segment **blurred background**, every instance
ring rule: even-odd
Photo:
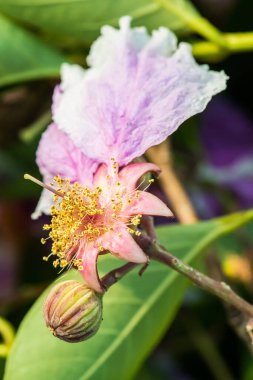
[[[14,1],[0,0],[0,231],[0,314],[6,318],[17,328],[29,307],[56,275],[55,269],[41,260],[46,248],[40,244],[41,229],[45,220],[32,221],[30,216],[38,200],[40,189],[23,180],[23,174],[27,172],[39,178],[39,173],[35,163],[35,152],[41,133],[51,120],[50,112],[52,92],[59,79],[59,67],[63,60],[85,64],[85,57],[91,42],[99,34],[100,25],[109,22],[115,25],[119,16],[132,13],[135,25],[145,25],[151,29],[163,25],[171,27],[177,34],[179,39],[198,42],[201,38],[175,17],[162,10],[153,9],[156,3],[141,0],[112,2],[99,0],[93,2],[85,1],[78,8],[74,1],[64,2],[62,8],[49,1],[35,1],[28,6],[25,1]],[[200,219],[207,219],[240,210],[253,208],[253,110],[252,106],[253,70],[253,54],[249,51],[236,54],[219,54],[215,56],[198,56],[199,61],[210,64],[214,69],[225,71],[230,78],[227,91],[215,97],[204,112],[188,121],[172,137],[170,142],[175,171],[183,184]],[[230,325],[229,314],[220,302],[198,290],[191,287],[174,323],[159,345],[149,357],[136,379],[140,380],[165,379],[190,380],[253,380],[253,371],[249,350],[238,338]],[[216,247],[222,262],[222,267],[231,284],[247,298],[253,300],[253,271],[252,226],[248,226],[234,235],[223,238]],[[195,0],[191,2],[200,13],[221,30],[228,33],[253,30],[253,2],[249,0]],[[154,189],[165,197],[164,188]],[[139,12],[144,4],[147,9],[143,15]],[[5,360],[1,359],[1,372]]]

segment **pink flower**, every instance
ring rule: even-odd
[[[103,292],[97,271],[97,258],[100,253],[109,251],[114,255],[125,260],[138,263],[146,263],[148,258],[132,237],[141,233],[138,229],[142,215],[157,215],[169,217],[173,215],[164,203],[152,194],[137,189],[137,182],[146,173],[152,171],[159,174],[159,168],[153,164],[147,163],[130,164],[118,172],[116,161],[112,158],[112,163],[109,167],[103,163],[98,169],[93,180],[93,186],[89,188],[81,185],[77,182],[71,184],[70,181],[55,177],[54,181],[59,187],[50,189],[54,194],[55,206],[51,207],[52,217],[51,224],[44,225],[44,229],[50,231],[49,236],[52,240],[52,254],[55,258],[53,263],[55,267],[59,266],[63,268],[73,265],[77,268],[91,287],[99,292]],[[47,240],[42,239],[42,244]],[[45,257],[46,262],[49,257]]]
[[[91,67],[85,70],[77,65],[62,64],[61,73],[62,80],[55,90],[52,109],[54,122],[43,135],[37,153],[37,162],[45,183],[50,182],[53,177],[58,174],[73,181],[78,181],[82,184],[89,184],[98,164],[103,163],[109,164],[112,155],[120,166],[126,165],[135,158],[142,155],[148,148],[163,141],[188,118],[204,109],[212,96],[226,88],[226,75],[222,72],[209,71],[207,65],[198,65],[192,57],[190,44],[180,43],[178,49],[176,37],[171,31],[162,27],[154,31],[150,37],[145,28],[130,28],[130,17],[126,16],[120,19],[120,30],[106,25],[102,29],[102,35],[93,43],[87,62]],[[38,217],[43,212],[49,215],[53,197],[44,191],[33,217]]]
[[[190,45],[181,43],[178,48],[175,35],[166,28],[159,28],[149,36],[145,28],[130,28],[130,17],[123,17],[120,21],[120,30],[108,26],[102,27],[102,34],[92,46],[87,62],[90,67],[85,70],[77,65],[62,65],[62,80],[54,93],[52,110],[54,123],[49,126],[42,136],[37,153],[37,162],[44,180],[42,195],[33,217],[37,217],[43,212],[52,215],[51,224],[43,226],[52,240],[52,253],[56,258],[53,265],[64,268],[73,265],[80,271],[90,286],[100,292],[103,290],[97,272],[97,258],[99,254],[108,251],[125,260],[144,264],[148,259],[132,237],[139,234],[138,226],[143,215],[156,215],[171,216],[171,212],[164,203],[149,193],[138,190],[136,186],[140,177],[148,171],[158,172],[156,165],[143,163],[126,165],[135,158],[142,155],[148,148],[161,142],[177,129],[182,122],[204,109],[212,96],[226,88],[226,74],[210,71],[206,65],[199,66],[192,57]],[[48,184],[54,182],[54,187]]]

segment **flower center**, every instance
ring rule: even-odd
[[[52,249],[50,255],[42,258],[47,262],[50,256],[55,256],[53,263],[54,267],[62,267],[71,266],[76,267],[79,271],[83,269],[79,253],[88,244],[93,242],[94,246],[102,252],[105,250],[100,239],[105,233],[113,231],[113,233],[120,235],[117,228],[123,226],[129,233],[138,235],[141,233],[136,228],[140,223],[141,215],[129,216],[129,214],[124,212],[124,208],[136,201],[138,201],[139,193],[137,189],[131,194],[127,193],[127,189],[117,180],[117,170],[113,167],[112,175],[106,175],[106,184],[104,189],[98,186],[92,189],[80,185],[78,182],[72,183],[67,179],[63,179],[59,176],[54,177],[54,181],[49,186],[28,175],[24,177],[30,179],[54,193],[54,204],[51,208],[52,219],[50,224],[44,224],[43,229],[49,232],[48,238],[41,238],[41,243],[44,245],[49,238],[52,242]]]
[[[104,233],[116,230],[119,223],[126,226],[129,232],[138,234],[140,232],[135,230],[136,226],[140,223],[141,215],[137,215],[132,217],[126,216],[122,212],[124,202],[129,204],[133,201],[133,197],[122,198],[120,192],[117,188],[121,186],[120,182],[116,182],[116,192],[114,186],[112,186],[109,193],[103,192],[101,188],[97,187],[92,190],[77,183],[71,184],[70,181],[57,176],[51,186],[55,183],[57,187],[54,199],[55,205],[52,206],[51,211],[52,218],[51,223],[43,226],[43,230],[49,230],[49,237],[52,241],[52,255],[56,255],[57,259],[53,263],[54,266],[66,267],[69,263],[80,270],[82,269],[81,261],[78,257],[78,250],[82,248],[89,242],[94,242],[95,246],[101,251],[105,250],[99,241],[99,239]],[[109,186],[112,178],[108,175],[107,180]],[[43,244],[47,241],[42,237],[41,241]],[[48,261],[48,256],[43,259]],[[138,197],[138,191],[135,196]]]
[[[53,263],[54,267],[64,268],[68,266],[74,266],[79,270],[83,270],[81,255],[83,249],[84,251],[88,243],[93,243],[96,248],[101,251],[105,251],[101,238],[105,233],[110,232],[120,235],[119,231],[122,227],[127,229],[130,234],[140,235],[141,232],[137,229],[142,217],[140,214],[132,216],[126,211],[128,207],[137,202],[140,195],[138,188],[129,193],[126,187],[121,184],[118,179],[118,168],[115,160],[112,158],[112,165],[110,173],[103,178],[103,188],[98,186],[92,189],[80,185],[78,182],[72,183],[67,179],[63,179],[59,176],[54,177],[54,181],[50,185],[44,184],[38,180],[26,174],[25,178],[29,179],[54,193],[54,204],[51,208],[52,219],[50,224],[44,224],[43,229],[50,232],[48,237],[40,239],[43,245],[50,238],[52,242],[52,249],[50,255],[42,258],[47,262],[50,256],[55,256]],[[154,180],[149,180],[150,184]]]
[[[62,179],[58,176],[53,179],[55,183],[58,187],[56,191],[62,196],[55,194],[54,199],[55,205],[52,206],[51,211],[52,218],[50,224],[45,224],[43,227],[44,230],[50,230],[49,236],[52,240],[52,254],[58,257],[53,263],[55,267],[59,266],[64,268],[72,259],[72,264],[80,269],[81,260],[74,258],[81,239],[88,241],[93,241],[110,229],[103,225],[99,225],[100,218],[104,215],[105,211],[101,206],[99,200],[102,190],[99,186],[93,190],[83,187],[76,182],[72,185],[69,180]],[[43,238],[42,241],[43,245],[47,240]],[[43,258],[46,260],[49,258]]]

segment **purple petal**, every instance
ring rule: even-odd
[[[51,124],[43,134],[37,151],[37,163],[45,183],[51,182],[54,176],[59,175],[63,178],[69,178],[72,182],[77,181],[81,184],[86,185],[91,185],[93,174],[97,168],[98,164],[93,160],[84,155],[74,144],[68,136],[63,132],[59,130],[55,124]],[[50,210],[53,203],[53,198],[50,192],[46,190],[43,190],[40,200],[32,217],[35,219],[39,217],[42,213],[50,214]]]
[[[202,119],[202,126],[201,131],[203,144],[210,164],[215,167],[222,167],[227,168],[227,166],[234,164],[245,158],[253,156],[253,124],[250,118],[240,110],[236,104],[224,97],[219,96],[211,102],[207,109],[203,114]]]
[[[230,187],[234,192],[238,198],[240,205],[240,207],[244,209],[251,208],[253,207],[253,191],[252,193],[253,185],[253,174],[252,176],[248,178],[244,178],[243,180],[239,181],[239,180],[234,182],[230,184]]]
[[[230,100],[224,97],[217,97],[208,107],[202,118],[202,139],[205,150],[207,161],[199,166],[199,175],[204,179],[220,184],[233,191],[237,198],[241,208],[248,208],[253,206],[253,194],[252,190],[253,182],[253,124],[250,118],[235,104]]]
[[[102,36],[94,43],[87,61],[91,66],[80,81],[65,91],[57,108],[54,113],[54,118],[60,129],[69,134],[77,146],[87,155],[106,163],[113,155],[120,165],[125,165],[134,158],[140,156],[151,146],[158,144],[177,129],[186,119],[199,112],[203,111],[212,96],[226,88],[226,75],[222,72],[209,71],[206,65],[199,66],[192,57],[190,45],[181,43],[176,51],[176,38],[170,31],[164,28],[154,31],[150,38],[145,28],[138,28],[130,29],[130,19],[125,17],[120,20],[120,31],[108,26],[102,29]]]
[[[54,176],[59,175],[64,178],[69,178],[72,182],[77,181],[82,184],[91,184],[92,180],[93,174],[97,167],[97,163],[83,154],[74,144],[68,136],[58,128],[55,124],[51,124],[43,134],[37,151],[37,163],[41,172],[44,177],[49,177],[53,178]]]

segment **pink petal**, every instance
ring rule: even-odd
[[[141,190],[138,198],[137,201],[130,205],[126,207],[125,212],[126,212],[130,215],[142,214],[145,215],[155,215],[160,216],[171,217],[174,215],[173,214],[169,208],[157,197],[150,193],[142,191]]]
[[[107,165],[103,164],[101,164],[98,168],[94,175],[93,180],[93,184],[96,188],[98,186],[102,188],[102,189],[107,187],[108,185],[107,181],[108,169]]]
[[[143,175],[149,172],[153,172],[157,174],[157,175],[160,174],[161,169],[160,171],[159,167],[154,164],[150,163],[136,163],[125,166],[119,173],[119,180],[122,184],[124,186],[130,191],[135,189],[138,181]]]
[[[76,258],[81,258],[83,262],[83,270],[79,271],[89,286],[96,291],[101,293],[104,291],[101,285],[101,283],[99,279],[97,268],[97,261],[99,253],[99,250],[93,246],[92,245],[88,245],[82,250],[78,253],[78,257]]]
[[[113,255],[127,261],[138,263],[147,263],[147,256],[125,228],[120,228],[116,231],[107,233],[102,237],[101,242],[102,245],[105,249],[110,251]]]

